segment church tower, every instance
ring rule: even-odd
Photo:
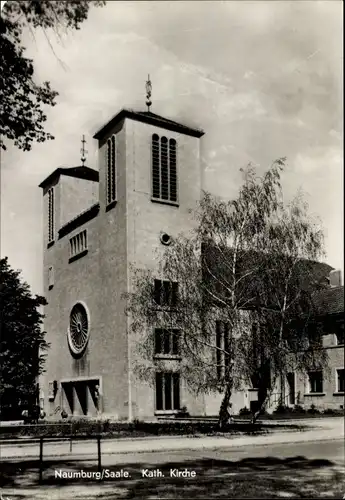
[[[203,132],[157,115],[150,111],[150,88],[148,95],[148,111],[140,112],[123,109],[100,129],[93,137],[98,141],[99,159],[99,173],[84,166],[57,171],[42,182],[45,204],[44,276],[47,301],[45,330],[51,346],[47,358],[44,390],[48,415],[52,416],[63,408],[68,414],[87,415],[105,414],[119,419],[152,418],[157,414],[176,411],[185,400],[178,376],[159,374],[155,388],[135,379],[132,368],[134,352],[123,294],[131,290],[131,266],[156,270],[155,256],[180,233],[188,233],[195,223],[188,212],[195,207],[201,196],[201,171],[200,142]],[[50,242],[52,217],[54,221],[54,244]],[[50,189],[59,194],[52,205]],[[51,267],[54,273],[54,283],[49,282]],[[82,178],[85,184],[81,190],[78,182]],[[74,197],[80,197],[84,202],[77,202]],[[67,178],[71,181],[65,188]]]

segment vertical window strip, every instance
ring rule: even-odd
[[[338,369],[337,372],[337,392],[345,392],[345,370],[343,369]]]
[[[173,392],[173,409],[175,410],[179,410],[180,408],[180,374],[178,373],[174,373],[172,374],[173,382],[173,388],[172,386]]]
[[[152,137],[152,196],[155,198],[161,198],[161,186],[160,163],[160,156],[159,137],[155,133]]]
[[[172,408],[172,374],[170,373],[164,373],[164,390],[165,396],[164,400],[165,406],[164,410],[171,410]]]
[[[52,241],[51,240],[51,190],[49,190],[48,193],[48,242]]]
[[[180,339],[179,330],[173,330],[172,333],[172,354],[177,355],[180,353]]]
[[[169,200],[169,187],[168,164],[168,142],[166,137],[162,137],[161,140],[161,198],[164,200]]]
[[[112,136],[111,141],[111,192],[110,194],[111,198],[110,202],[115,201],[116,197],[116,155],[115,140],[115,136]]]
[[[155,389],[156,393],[156,410],[176,410],[180,409],[180,374],[176,372],[156,372],[156,385]]]
[[[110,194],[111,183],[110,174],[111,153],[111,146],[110,139],[107,140],[106,160],[106,203],[109,204]]]
[[[177,179],[176,156],[176,142],[174,139],[170,139],[169,144],[169,197],[170,201],[177,202]]]
[[[107,142],[107,161],[106,198],[107,205],[112,202],[116,200],[116,140],[114,135]]]
[[[154,352],[156,355],[159,354],[173,355],[178,356],[180,353],[180,331],[177,329],[164,329],[156,328],[154,332]]]
[[[53,241],[54,240],[55,224],[54,216],[55,212],[54,199],[54,190],[52,187],[51,194],[51,241]]]
[[[50,188],[48,192],[48,243],[52,242],[54,239],[54,192],[53,188]]]
[[[54,285],[54,267],[52,266],[51,265],[48,269],[48,288],[51,289]]]
[[[168,140],[164,135],[160,140],[159,135],[155,134],[152,137],[152,196],[157,199],[175,202],[177,201],[177,144],[175,139]]]
[[[70,258],[75,256],[84,251],[88,249],[87,240],[87,231],[86,229],[71,238],[70,239],[69,243],[70,247]]]
[[[156,409],[159,410],[163,410],[163,373],[161,372],[157,372],[156,375]]]

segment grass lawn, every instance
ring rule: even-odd
[[[114,466],[107,465],[103,468],[113,472],[122,469],[130,474],[130,479],[111,479],[102,481],[83,479],[59,479],[54,477],[55,470],[97,472],[97,465],[93,462],[65,462],[57,461],[46,463],[42,484],[38,484],[37,462],[30,461],[2,464],[2,499],[7,497],[12,500],[33,499],[94,500],[99,499],[108,500],[125,498],[141,500],[158,499],[172,499],[249,498],[342,498],[345,492],[344,477],[344,468],[327,460],[311,460],[301,457],[282,459],[274,457],[246,458],[238,461],[197,458],[189,462],[166,462],[158,465],[165,477],[155,478],[142,478],[143,469],[155,470],[157,465],[148,463],[126,463]],[[196,472],[196,478],[176,478],[170,476],[170,469],[186,469]]]

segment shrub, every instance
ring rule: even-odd
[[[308,411],[308,413],[313,414],[319,414],[320,412],[315,406],[313,403],[310,408],[306,411]]]
[[[301,405],[295,405],[292,410],[293,413],[304,414],[306,413],[305,407],[304,409]]]
[[[286,414],[291,413],[291,408],[285,405],[279,404],[276,409],[275,409],[273,413],[276,414]]]
[[[336,415],[337,413],[334,409],[330,408],[327,408],[323,410],[323,414],[330,415]]]
[[[249,409],[246,407],[242,408],[239,411],[239,415],[251,415],[251,413],[250,409]]]
[[[180,410],[179,414],[177,415],[181,417],[187,417],[191,415],[189,413],[186,406],[183,406]]]

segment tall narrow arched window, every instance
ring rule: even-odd
[[[171,139],[169,140],[164,136],[160,138],[156,133],[152,137],[152,198],[158,201],[167,202],[177,202],[178,197],[177,190],[177,147],[175,139]]]
[[[107,158],[106,181],[106,201],[107,205],[108,205],[116,200],[116,147],[115,136],[113,135],[107,142]]]

